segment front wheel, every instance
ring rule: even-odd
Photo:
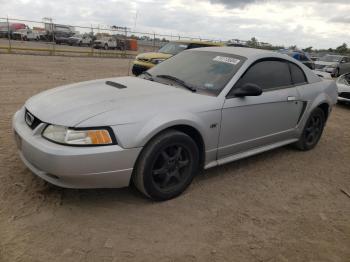
[[[133,181],[138,190],[146,196],[154,200],[161,201],[168,200],[181,194],[191,183],[198,170],[199,162],[199,152],[196,143],[187,135],[181,132],[174,130],[169,130],[159,135],[150,141],[141,154],[137,162],[133,177]]]
[[[340,71],[338,67],[334,74],[334,77],[339,77],[340,75]]]
[[[325,123],[325,115],[322,109],[318,108],[316,108],[310,115],[307,121],[299,141],[294,144],[296,148],[303,151],[307,151],[312,149],[316,146],[320,139],[324,129]]]

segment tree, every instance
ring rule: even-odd
[[[247,42],[247,45],[250,47],[255,48],[259,47],[259,43],[257,39],[254,37],[252,37],[250,41],[249,39]]]
[[[341,53],[347,53],[348,52],[348,48],[346,43],[343,43],[340,47],[339,45],[336,49],[336,52]]]
[[[302,50],[305,52],[309,53],[313,51],[312,49],[314,48],[311,46],[309,47],[308,47]]]

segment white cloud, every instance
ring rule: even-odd
[[[335,47],[350,40],[348,35],[350,6],[349,0],[337,0],[333,1],[317,0],[294,0],[293,2],[285,0],[197,0],[105,0],[87,0],[83,1],[73,0],[63,0],[59,1],[47,0],[16,0],[8,1],[0,0],[0,17],[6,16],[25,19],[39,20],[43,17],[53,17],[55,22],[89,26],[99,24],[125,26],[133,28],[135,15],[138,11],[137,26],[137,31],[144,31],[171,34],[187,35],[205,38],[226,39],[237,38],[247,40],[254,36],[262,41],[277,44],[282,44],[287,46],[296,44],[301,47],[312,46],[319,48]]]

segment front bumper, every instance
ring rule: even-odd
[[[97,42],[99,43],[94,42],[93,44],[93,48],[98,49],[103,49],[105,44],[106,43],[101,43]]]
[[[342,85],[337,85],[338,91],[338,101],[349,102],[350,102],[350,86]]]
[[[110,146],[90,147],[78,147],[59,145],[46,140],[41,135],[42,130],[46,126],[45,122],[41,124],[33,130],[29,128],[24,119],[24,108],[16,113],[13,119],[13,128],[16,138],[20,157],[26,166],[35,174],[45,180],[57,186],[69,188],[116,188],[125,187],[129,185],[132,173],[133,167],[142,148],[124,149],[117,145]]]

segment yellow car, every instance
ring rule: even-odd
[[[133,63],[132,71],[134,75],[138,75],[169,58],[179,53],[184,50],[189,49],[204,47],[217,46],[223,46],[223,44],[219,43],[204,41],[172,41],[160,48],[158,52],[143,53],[138,55]]]

